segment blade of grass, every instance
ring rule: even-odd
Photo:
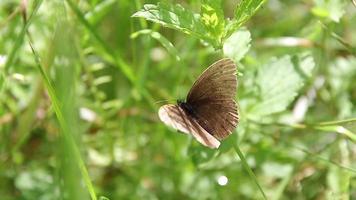
[[[324,24],[320,21],[319,22],[320,24],[324,30],[326,30],[327,33],[335,39],[341,44],[351,53],[354,55],[356,55],[356,48],[350,45],[350,43],[346,41],[340,36],[331,30],[330,31],[329,27]]]
[[[0,22],[0,30],[4,28],[8,23],[9,22],[14,18],[15,18],[20,11],[21,9],[19,8],[15,10],[10,14],[6,17],[6,19]]]
[[[17,133],[19,138],[17,139],[15,144],[12,149],[12,153],[15,154],[19,151],[23,144],[27,141],[29,137],[31,132],[31,128],[36,119],[36,115],[35,112],[38,107],[40,102],[40,98],[37,97],[41,95],[41,94],[43,90],[43,86],[42,83],[38,79],[36,83],[35,89],[27,107],[23,115],[19,116],[19,123],[16,129],[16,133]]]
[[[106,1],[102,1],[95,6],[95,9],[85,14],[85,19],[86,19],[92,24],[97,24],[107,13],[108,15],[108,11],[110,11],[117,2],[117,0],[108,0]]]
[[[267,197],[262,188],[258,182],[257,178],[250,167],[249,167],[247,162],[237,143],[234,143],[234,147],[235,151],[238,155],[241,160],[243,166],[248,173],[251,178],[254,182],[260,191],[264,199],[267,200]]]
[[[70,0],[66,0],[66,1],[69,5],[69,6],[75,14],[79,20],[94,38],[103,49],[110,57],[114,62],[116,67],[124,74],[129,81],[135,85],[136,79],[133,72],[128,64],[118,55],[116,55],[115,51],[106,44],[105,42],[99,35],[92,26],[85,18],[84,16],[74,2]]]
[[[34,4],[35,6],[33,11],[29,17],[27,21],[22,28],[20,33],[16,40],[14,45],[10,52],[5,64],[5,73],[7,74],[16,57],[17,53],[23,42],[24,38],[25,35],[33,19],[33,16],[35,16],[38,10],[42,3],[42,0],[38,0],[34,2]]]
[[[37,67],[44,82],[46,88],[51,100],[53,108],[57,117],[57,119],[59,123],[62,130],[63,136],[66,141],[69,145],[70,150],[73,154],[74,157],[78,162],[79,169],[81,173],[90,195],[92,200],[97,200],[96,194],[93,186],[89,176],[88,170],[87,170],[78,148],[73,137],[70,133],[70,129],[67,124],[64,118],[60,107],[60,103],[56,95],[55,89],[54,88],[49,77],[44,70],[41,64],[40,58],[39,56],[33,47],[31,42],[29,42],[30,47],[35,59]]]
[[[73,11],[79,20],[94,38],[103,49],[107,55],[109,55],[111,60],[112,60],[117,68],[121,71],[134,87],[137,87],[140,92],[140,93],[150,104],[151,108],[157,109],[153,99],[149,93],[143,88],[139,88],[137,78],[134,74],[130,67],[120,56],[116,54],[114,50],[108,46],[95,30],[92,25],[88,22],[84,16],[76,5],[72,0],[66,0],[69,5],[69,6]]]

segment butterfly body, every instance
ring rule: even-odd
[[[178,106],[182,108],[185,112],[187,114],[196,119],[197,118],[197,114],[196,111],[195,111],[193,106],[186,102],[178,100],[177,103]]]
[[[233,61],[229,59],[221,59],[213,64],[205,70],[193,85],[187,96],[186,101],[177,101],[177,105],[169,104],[161,107],[158,113],[160,118],[165,124],[185,133],[190,134],[202,144],[211,148],[217,148],[220,144],[219,140],[225,139],[237,126],[239,119],[237,105],[234,99],[235,97],[237,86],[236,67]]]

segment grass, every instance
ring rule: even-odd
[[[356,154],[356,103],[355,81],[356,76],[355,39],[352,34],[356,27],[352,1],[273,1],[247,0],[237,3],[230,1],[180,1],[181,5],[174,1],[80,1],[28,1],[24,8],[16,1],[4,0],[0,4],[0,199],[238,199],[356,199]],[[207,149],[190,137],[176,132],[159,121],[157,111],[162,104],[184,98],[194,81],[207,66],[222,57],[231,57],[237,64],[239,72],[237,98],[240,108],[241,120],[235,133],[224,141],[218,150]]]

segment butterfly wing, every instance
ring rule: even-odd
[[[205,70],[193,85],[187,96],[187,101],[195,110],[197,117],[197,122],[208,132],[218,139],[223,139],[230,135],[236,127],[238,123],[239,117],[237,105],[235,101],[235,97],[237,86],[236,66],[231,59],[221,59],[213,64]]]
[[[193,137],[198,140],[197,141],[206,146],[212,148],[218,148],[220,144],[220,142],[210,134],[203,128],[201,127],[197,121],[185,113],[183,109],[176,105],[169,104],[161,107],[160,108],[158,113],[159,115],[160,120],[166,124],[166,125],[171,127],[182,132],[193,135]]]

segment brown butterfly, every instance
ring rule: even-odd
[[[206,69],[194,83],[186,98],[186,102],[181,101],[177,101],[177,105],[170,104],[164,105],[160,108],[158,112],[160,120],[169,126],[182,132],[193,135],[193,136],[197,141],[206,146],[212,148],[218,148],[220,144],[219,140],[222,140],[229,136],[236,127],[239,120],[239,115],[237,105],[234,99],[236,93],[237,85],[236,66],[231,59],[225,58],[214,63]]]

